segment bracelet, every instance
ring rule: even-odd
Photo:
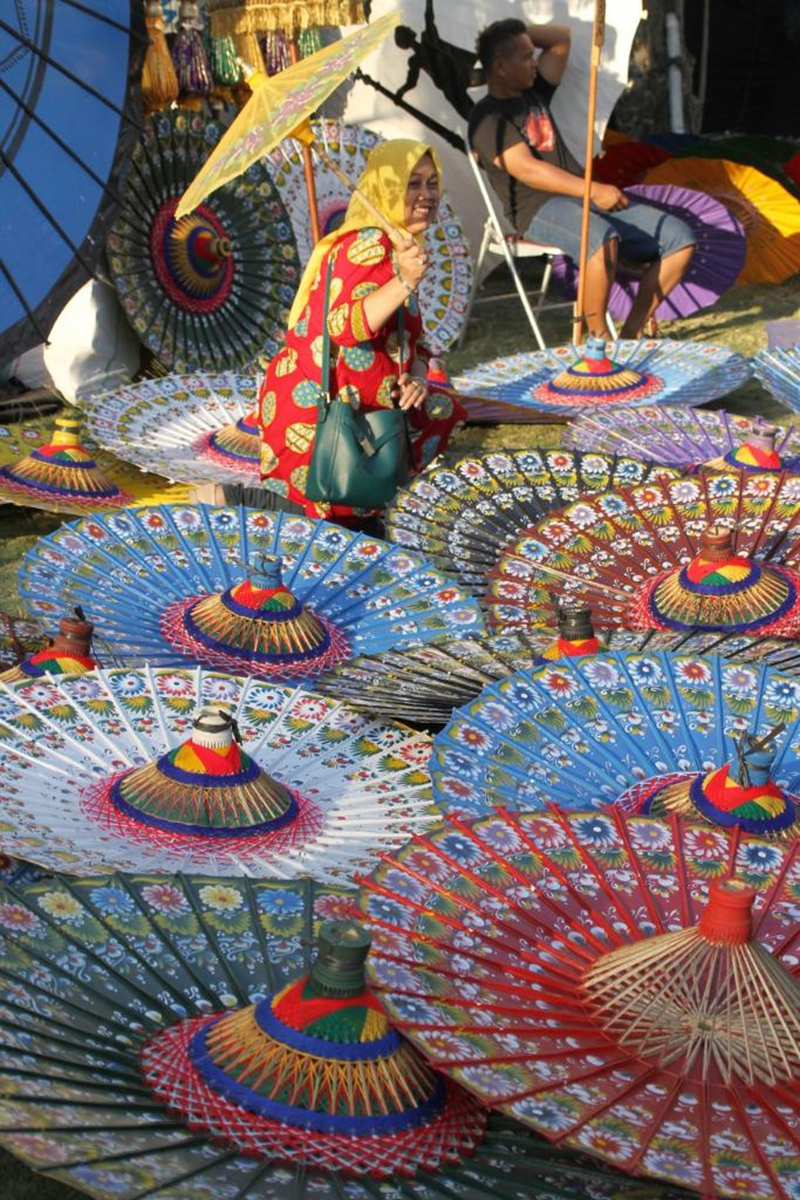
[[[401,275],[395,262],[394,269],[394,274],[405,289],[409,297],[416,293],[416,285],[414,286],[409,285]]]

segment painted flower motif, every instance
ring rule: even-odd
[[[186,897],[179,887],[171,884],[152,884],[145,886],[142,890],[142,898],[154,911],[169,915],[183,915],[191,912],[191,907]]]
[[[618,844],[618,836],[611,821],[599,815],[591,817],[578,819],[573,822],[573,828],[580,840],[597,848],[608,848]]]
[[[700,660],[679,659],[675,664],[675,672],[678,680],[692,685],[709,684],[712,679],[712,673],[707,663]]]
[[[768,845],[762,842],[753,842],[740,847],[738,854],[740,869],[744,870],[751,874],[767,875],[771,874],[779,869],[783,860],[783,852],[778,846]]]
[[[450,730],[450,734],[455,741],[470,748],[481,750],[488,748],[492,743],[492,737],[476,726],[463,721],[453,725]]]
[[[754,697],[756,688],[756,678],[755,673],[743,667],[732,667],[724,670],[724,685],[726,690],[741,698]]]
[[[93,904],[102,915],[107,916],[118,914],[128,915],[136,910],[136,905],[134,900],[124,889],[110,886],[91,889],[90,898]]]
[[[332,893],[320,895],[316,899],[314,905],[315,916],[321,920],[345,920],[354,918],[354,908],[352,895],[339,895]]]
[[[11,931],[30,935],[41,929],[41,922],[30,910],[21,905],[12,903],[2,903],[0,907],[0,926]]]
[[[84,919],[84,910],[77,900],[65,891],[47,892],[38,899],[39,906],[54,919],[68,921],[79,921]]]
[[[519,1117],[539,1128],[553,1132],[559,1132],[567,1129],[574,1123],[575,1115],[573,1108],[568,1101],[560,1102],[552,1100],[532,1098],[527,1098],[514,1105],[513,1112]]]
[[[192,676],[189,672],[183,673],[172,673],[159,675],[157,682],[158,690],[169,696],[178,697],[190,697],[195,695],[195,685]]]
[[[581,665],[581,672],[592,687],[603,690],[619,686],[621,678],[618,668],[598,657]]]
[[[639,819],[629,823],[628,830],[631,842],[635,849],[645,852],[657,852],[667,850],[672,846],[672,837],[670,827],[664,823]]]
[[[688,855],[693,858],[708,862],[716,860],[724,862],[727,851],[727,839],[724,834],[710,829],[704,829],[696,827],[686,827],[684,835],[684,844]]]
[[[173,510],[173,519],[177,528],[185,532],[193,532],[202,527],[202,519],[199,510],[195,508],[177,508]]]
[[[259,892],[258,899],[258,906],[261,911],[273,917],[280,917],[291,920],[300,915],[304,909],[303,898],[295,892],[284,889],[272,889]]]
[[[221,884],[206,885],[198,892],[203,903],[213,910],[221,912],[231,912],[242,908],[244,903],[241,892],[232,887]]]

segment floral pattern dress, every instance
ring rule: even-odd
[[[322,262],[305,310],[287,334],[285,346],[268,365],[259,395],[259,417],[262,430],[262,478],[267,487],[301,506],[310,516],[345,517],[356,514],[353,508],[306,500],[305,489],[316,429],[318,388],[321,377],[324,304],[324,282],[329,260],[333,260],[328,321],[332,350],[330,392],[366,410],[392,406],[391,394],[401,370],[407,370],[417,357],[426,361],[429,352],[419,343],[423,325],[416,296],[411,296],[404,310],[403,363],[400,367],[396,312],[382,329],[371,330],[364,311],[364,300],[394,276],[393,248],[387,235],[376,228],[365,228],[342,236]],[[447,392],[432,391],[423,407],[408,413],[413,472],[418,471],[444,449],[454,429],[465,417],[464,411]]]

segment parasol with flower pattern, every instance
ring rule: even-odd
[[[735,848],[724,834],[693,823],[587,812],[500,812],[480,818],[456,817],[392,855],[364,884],[361,907],[373,933],[371,977],[394,1021],[433,1064],[487,1103],[558,1142],[572,1145],[637,1175],[652,1176],[712,1196],[760,1200],[792,1200],[800,1166],[800,1125],[796,1101],[800,1070],[800,998],[796,974],[798,841],[778,845],[745,835]]]

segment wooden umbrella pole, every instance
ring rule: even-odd
[[[395,246],[401,246],[406,238],[383,214],[358,187],[354,186],[345,173],[315,140],[311,145],[306,147],[310,151],[311,147],[320,160],[344,185],[353,195],[357,197],[375,219],[377,224],[389,237]]]
[[[605,0],[596,0],[595,9],[590,67],[585,157],[583,200],[577,298],[575,304],[572,338],[573,344],[579,344],[582,338],[585,310],[585,278],[587,261],[592,178],[592,166],[594,151],[594,131],[599,67],[605,32]]]
[[[316,190],[313,161],[310,149],[307,144],[303,144],[302,150],[304,174],[309,205],[311,239],[313,247],[320,240],[321,234],[319,219]],[[292,65],[296,64],[300,58],[298,46],[293,37],[289,41],[289,54]]]

